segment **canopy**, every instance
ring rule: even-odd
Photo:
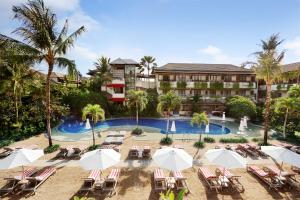
[[[173,171],[182,170],[192,167],[193,163],[193,158],[186,152],[182,149],[167,147],[165,148],[163,148],[156,151],[153,156],[153,160],[156,165],[162,168]]]
[[[43,150],[35,150],[27,149],[23,148],[25,149],[20,149],[13,152],[8,156],[0,161],[0,169],[10,169],[15,167],[22,166],[29,164],[33,162],[39,158],[44,155],[44,154]]]
[[[294,152],[282,147],[272,146],[262,146],[261,149],[263,152],[270,156],[274,159],[280,162],[282,162],[298,167],[300,167],[300,155]]]
[[[121,157],[120,153],[119,153],[112,149],[99,149],[97,150],[91,151],[84,154],[81,158],[79,162],[82,167],[86,170],[103,170],[116,164],[120,161],[120,157]]]
[[[171,132],[176,132],[176,130],[175,121],[172,121],[171,130]]]
[[[210,162],[216,165],[222,166],[222,167],[231,169],[234,168],[244,168],[246,167],[247,161],[241,156],[237,153],[233,151],[225,149],[209,149],[205,154],[205,156],[209,161]]]

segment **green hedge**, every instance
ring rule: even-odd
[[[233,89],[239,89],[240,87],[239,88],[239,83],[234,83],[233,85]]]
[[[238,138],[222,138],[218,141],[221,143],[248,143],[248,140],[246,138],[242,137]]]
[[[178,81],[177,84],[177,88],[180,89],[185,89],[187,85],[188,84],[184,81]]]
[[[211,137],[204,137],[204,142],[209,143],[215,143],[215,139]]]
[[[140,128],[136,128],[132,130],[131,134],[136,135],[141,135],[143,132],[144,131]]]
[[[248,88],[253,88],[254,84],[253,82],[249,82],[248,84]]]
[[[44,153],[47,154],[52,153],[56,151],[60,148],[60,145],[59,144],[55,144],[50,147],[51,146],[49,146],[44,149]]]
[[[200,141],[196,141],[198,142],[195,142],[193,146],[196,148],[200,148],[201,149],[205,147],[205,146],[204,142]]]
[[[207,82],[195,82],[194,84],[194,88],[199,89],[207,89],[208,85]]]
[[[171,88],[171,83],[168,81],[161,81],[160,84],[160,89],[163,90],[170,90]]]
[[[165,137],[160,140],[160,144],[165,145],[169,145],[173,143],[173,142],[172,138],[168,137]]]
[[[217,82],[211,82],[210,84],[210,88],[215,90],[219,90],[223,89],[223,83]]]

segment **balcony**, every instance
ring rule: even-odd
[[[113,93],[112,96],[111,100],[114,102],[121,102],[125,101],[125,94],[123,93]]]
[[[145,88],[146,89],[151,88],[155,88],[156,86],[155,82],[152,81],[148,82],[149,81],[136,80],[136,87],[141,88]]]
[[[113,79],[110,84],[109,82],[107,85],[107,87],[115,87],[113,88],[121,87],[125,87],[125,80],[123,79]]]

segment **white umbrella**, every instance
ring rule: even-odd
[[[121,157],[120,153],[119,153],[112,149],[99,149],[97,150],[91,151],[84,154],[81,158],[79,162],[82,167],[86,170],[103,170],[116,164],[120,161],[120,157]]]
[[[276,160],[283,163],[283,162],[294,166],[300,167],[300,155],[294,152],[282,147],[272,146],[263,146],[261,147],[261,151],[262,151]]]
[[[167,147],[165,148],[163,148],[156,151],[153,156],[153,160],[155,164],[162,168],[173,171],[182,170],[192,167],[193,163],[193,158],[187,153],[182,149]]]
[[[15,167],[22,166],[22,180],[24,177],[23,178],[24,173],[24,165],[27,165],[33,162],[39,158],[44,155],[44,154],[43,150],[35,150],[27,149],[23,148],[13,152],[8,156],[0,161],[0,169],[10,169]]]
[[[209,161],[210,162],[216,165],[222,166],[222,167],[230,169],[235,168],[245,168],[247,163],[247,161],[241,156],[237,153],[233,151],[225,149],[209,149],[205,154],[205,156]]]
[[[0,169],[10,169],[15,167],[22,166],[29,164],[33,162],[39,158],[44,155],[43,150],[38,150],[24,149],[20,149],[18,150],[13,152],[8,156],[0,161]]]

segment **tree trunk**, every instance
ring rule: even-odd
[[[138,126],[138,104],[136,102],[136,118],[137,128]]]
[[[93,142],[93,146],[95,146],[95,140],[94,127],[94,121],[92,118],[92,123],[91,124],[92,128]]]
[[[51,115],[50,92],[50,81],[51,77],[50,77],[52,73],[53,69],[53,65],[52,63],[48,63],[48,72],[46,80],[46,117],[47,129],[47,133],[49,144],[49,146],[52,146],[51,129]]]
[[[167,118],[167,124],[166,133],[166,137],[168,137],[169,121],[170,117],[170,115],[168,111]]]
[[[18,105],[18,97],[16,93],[15,95],[15,106],[16,118],[16,122],[17,126],[19,122],[19,118]]]
[[[199,138],[199,142],[201,142],[202,138],[202,133],[200,131]]]
[[[271,93],[271,85],[272,84],[268,83],[266,85],[266,99],[265,106],[266,106],[264,118],[265,122],[264,127],[264,141],[263,139],[264,145],[267,145],[268,134],[269,128],[269,115],[270,109]]]
[[[283,130],[283,135],[285,139],[286,137],[286,126],[288,115],[289,109],[287,108],[286,110],[284,123]]]
[[[150,80],[149,76],[150,72],[149,73],[150,69],[149,62],[148,64],[148,89],[150,89]]]

